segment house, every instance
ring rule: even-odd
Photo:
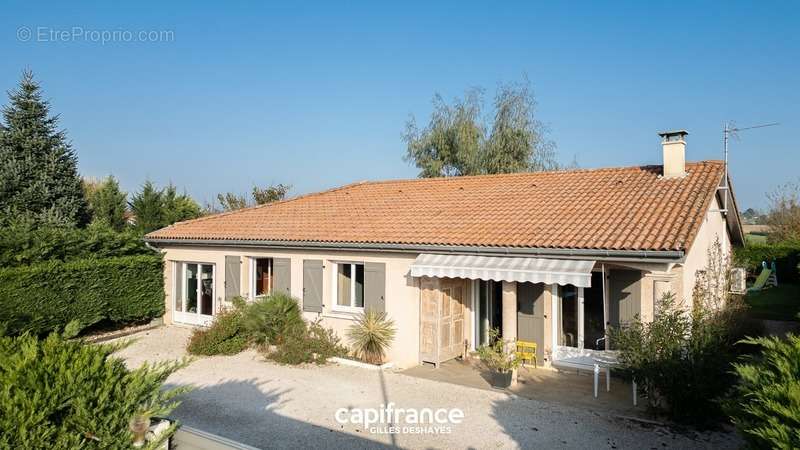
[[[181,222],[146,235],[147,241],[165,252],[166,323],[205,324],[237,295],[253,298],[275,291],[288,293],[300,300],[306,319],[319,318],[342,337],[357,315],[369,307],[386,312],[396,323],[397,335],[387,357],[401,367],[447,361],[487,341],[489,329],[498,328],[504,338],[538,342],[539,361],[550,361],[605,350],[605,327],[623,324],[637,315],[648,321],[654,317],[654,301],[669,290],[689,304],[696,274],[707,265],[709,247],[718,239],[726,253],[743,242],[742,226],[723,161],[685,162],[685,131],[662,133],[663,165],[358,183],[283,201]]]

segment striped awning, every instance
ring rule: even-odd
[[[411,266],[411,277],[439,277],[540,283],[566,285],[570,284],[579,287],[591,287],[591,270],[596,262],[584,260],[512,257],[499,257],[463,255],[420,254]]]

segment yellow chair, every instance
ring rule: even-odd
[[[535,342],[521,341],[517,340],[516,343],[516,357],[522,361],[524,366],[525,361],[533,362],[535,369],[537,366],[537,359],[536,355],[537,349],[537,345]]]

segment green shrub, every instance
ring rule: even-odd
[[[284,340],[285,336],[294,331],[295,328],[304,328],[304,323],[297,300],[285,294],[277,293],[257,300],[247,306],[244,312],[243,323],[244,330],[250,339],[257,345],[261,346],[269,344],[280,345]]]
[[[376,312],[370,310],[361,315],[356,322],[348,329],[348,334],[355,356],[369,363],[376,364],[381,364],[390,345],[393,340],[396,333],[396,329],[393,321],[387,318],[385,312]]]
[[[324,328],[318,320],[305,325],[291,327],[275,350],[267,353],[267,358],[282,364],[289,364],[294,365],[306,363],[325,364],[330,357],[347,355],[347,349],[340,344],[340,340],[333,330]]]
[[[164,295],[163,262],[160,255],[143,255],[104,259],[87,259],[68,262],[51,261],[34,265],[0,269],[0,322],[5,322],[8,334],[19,334],[24,331],[29,331],[33,334],[42,335],[63,327],[72,320],[78,320],[84,327],[106,320],[119,323],[138,321],[161,316],[164,312]]]
[[[477,349],[478,356],[483,364],[490,370],[501,373],[507,373],[512,371],[520,366],[521,360],[516,357],[515,352],[508,352],[508,343],[503,340],[498,329],[489,329],[489,344],[481,346]]]
[[[156,254],[153,250],[146,246],[141,235],[128,231],[120,233],[104,226],[91,226],[85,229],[65,227],[34,227],[23,222],[6,227],[0,227],[0,267],[4,268],[29,265],[50,261],[72,261],[90,258],[105,258]]]
[[[248,340],[242,327],[242,317],[243,313],[241,307],[230,308],[216,315],[213,323],[207,328],[196,328],[191,335],[187,350],[190,354],[201,355],[215,355],[222,354],[227,355],[236,354],[247,348]]]
[[[735,390],[735,396],[727,405],[727,409],[736,427],[753,448],[776,448],[785,449],[800,448],[800,336],[789,334],[785,341],[774,337],[744,340],[747,344],[759,346],[763,354],[745,357],[743,361],[734,365],[739,381]]]
[[[275,294],[248,304],[242,298],[234,299],[234,308],[219,313],[210,327],[197,329],[193,332],[187,349],[189,353],[199,355],[236,354],[247,348],[250,344],[254,344],[264,353],[267,358],[283,364],[298,364],[309,363],[324,364],[331,356],[345,356],[348,350],[340,344],[340,340],[333,330],[325,328],[317,321],[308,324],[303,320],[297,301],[291,297],[283,294]]]
[[[122,361],[110,355],[125,344],[89,345],[53,334],[42,340],[26,334],[18,337],[0,337],[0,444],[0,448],[57,448],[116,449],[131,448],[132,434],[129,429],[129,423],[134,416],[144,414],[165,416],[177,406],[175,399],[186,388],[163,390],[163,384],[169,375],[184,366],[186,362],[164,362],[152,365],[145,365],[135,370],[128,370]]]
[[[756,273],[760,272],[761,262],[766,261],[771,262],[775,259],[778,279],[782,283],[800,283],[800,274],[798,271],[798,265],[800,262],[800,242],[792,241],[787,242],[760,244],[749,244],[746,246],[734,248],[734,253],[736,264],[745,267],[752,273]]]
[[[621,365],[647,394],[650,409],[665,413],[673,420],[698,425],[708,424],[722,417],[720,401],[734,383],[731,365],[745,348],[734,345],[742,337],[738,334],[749,330],[738,325],[745,315],[743,306],[733,302],[720,311],[712,311],[699,307],[690,312],[675,300],[674,295],[670,293],[657,302],[655,320],[645,323],[637,318],[627,328],[610,330],[610,339],[615,348],[620,351],[619,358]]]

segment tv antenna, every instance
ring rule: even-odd
[[[745,127],[737,127],[734,122],[726,122],[724,125],[723,135],[724,133],[724,173],[723,184],[717,189],[723,191],[723,206],[720,212],[727,216],[728,210],[728,200],[730,188],[728,178],[729,141],[730,137],[733,137],[740,141],[738,132],[749,130],[780,125],[778,122],[769,123]]]

